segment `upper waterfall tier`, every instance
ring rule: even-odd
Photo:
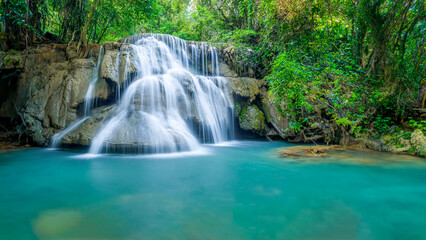
[[[165,44],[169,49],[174,54],[176,58],[185,69],[190,70],[194,73],[197,74],[212,76],[219,76],[219,57],[216,48],[207,42],[198,42],[188,41],[166,34],[158,34],[145,33],[141,34],[135,34],[120,41],[123,43],[127,43],[139,45],[143,44],[144,40],[148,47],[150,43],[146,43],[150,39],[154,39]]]
[[[215,48],[207,43],[195,44],[169,35],[157,34],[138,34],[121,41],[131,44],[133,58],[127,58],[125,65],[132,59],[137,72],[120,85],[123,93],[119,98],[119,104],[113,116],[102,127],[93,140],[90,150],[91,153],[108,152],[133,152],[158,153],[195,150],[202,143],[215,143],[228,140],[233,137],[233,104],[227,89],[227,83],[225,79],[219,76],[218,54]]]

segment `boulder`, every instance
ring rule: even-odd
[[[0,69],[21,69],[24,67],[25,57],[24,55],[17,54],[19,55],[6,55],[0,56]]]
[[[254,70],[260,70],[261,68],[259,63],[252,60],[255,54],[253,50],[249,48],[240,46],[238,47],[233,45],[223,44],[218,46],[218,50],[221,56],[221,61],[229,66],[229,68],[239,76],[242,77],[248,77],[252,78],[259,77],[262,75],[257,71]]]
[[[273,126],[276,131],[280,130],[280,136],[281,134],[284,138],[292,136],[291,137],[295,135],[294,131],[290,127],[290,122],[287,116],[285,116],[279,112],[277,108],[274,103],[270,100],[269,96],[266,90],[262,90],[262,108],[265,115],[266,121]]]
[[[262,85],[263,86],[267,84],[263,81],[252,78],[245,78],[247,77],[235,78],[227,77],[228,85],[229,92],[240,97],[248,98],[248,103],[252,103],[261,92]]]
[[[129,44],[125,44],[119,49],[113,49],[109,50],[107,46],[105,49],[105,53],[101,64],[100,73],[100,77],[107,79],[111,81],[120,86],[129,78],[131,74],[136,72],[136,68],[134,58],[135,53],[133,48]]]
[[[417,129],[412,133],[410,141],[411,145],[415,148],[418,154],[419,155],[425,157],[426,157],[426,138],[424,134],[420,129]]]
[[[265,118],[263,113],[256,105],[252,105],[243,109],[239,117],[239,122],[240,126],[242,129],[251,131],[257,133],[258,133],[262,134],[265,128]]]
[[[220,75],[224,77],[235,78],[239,77],[238,76],[237,73],[230,68],[227,64],[222,61],[219,62]]]
[[[115,106],[103,106],[92,111],[92,116],[85,121],[78,127],[63,137],[61,141],[59,141],[63,144],[74,145],[86,146],[90,146],[93,138],[100,129],[103,123],[111,117],[115,111]]]

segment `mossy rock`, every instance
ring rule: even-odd
[[[21,56],[17,55],[6,55],[2,61],[2,64],[0,63],[4,69],[10,69],[19,68],[23,68],[23,61]]]
[[[251,131],[256,132],[260,132],[264,131],[265,127],[265,117],[263,112],[255,105],[250,105],[252,106],[244,107],[239,117],[239,122],[240,126],[242,129]]]

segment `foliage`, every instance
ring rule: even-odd
[[[410,117],[408,123],[413,129],[420,129],[422,132],[426,134],[426,120],[422,120],[418,121],[415,120]]]
[[[141,32],[140,26],[141,22],[157,13],[157,0],[133,0],[129,1],[119,0],[16,0],[8,0],[1,3],[1,11],[0,21],[3,26],[2,31],[7,33],[9,37],[9,44],[12,48],[21,49],[29,45],[45,41],[45,37],[43,35],[47,32],[56,35],[56,40],[62,42],[77,41],[82,35],[82,30],[85,29],[84,40],[89,43],[99,43],[107,41],[115,41],[132,34]]]

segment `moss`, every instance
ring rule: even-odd
[[[239,103],[235,103],[234,112],[235,110],[235,116],[239,116],[240,113],[242,109],[242,107]]]
[[[258,131],[263,131],[265,127],[265,117],[263,112],[255,105],[251,106],[249,106],[244,108],[239,118],[240,127],[245,130]]]
[[[9,68],[12,68],[20,65],[22,61],[22,58],[20,56],[16,57],[17,56],[12,57],[9,55],[8,55],[4,58],[3,62],[4,60],[4,65]]]
[[[9,55],[4,58],[4,62],[5,66],[8,66],[12,63],[12,59]]]
[[[242,110],[240,115],[239,118],[240,123],[243,122],[245,115],[246,117],[247,109],[249,107],[244,107]]]

